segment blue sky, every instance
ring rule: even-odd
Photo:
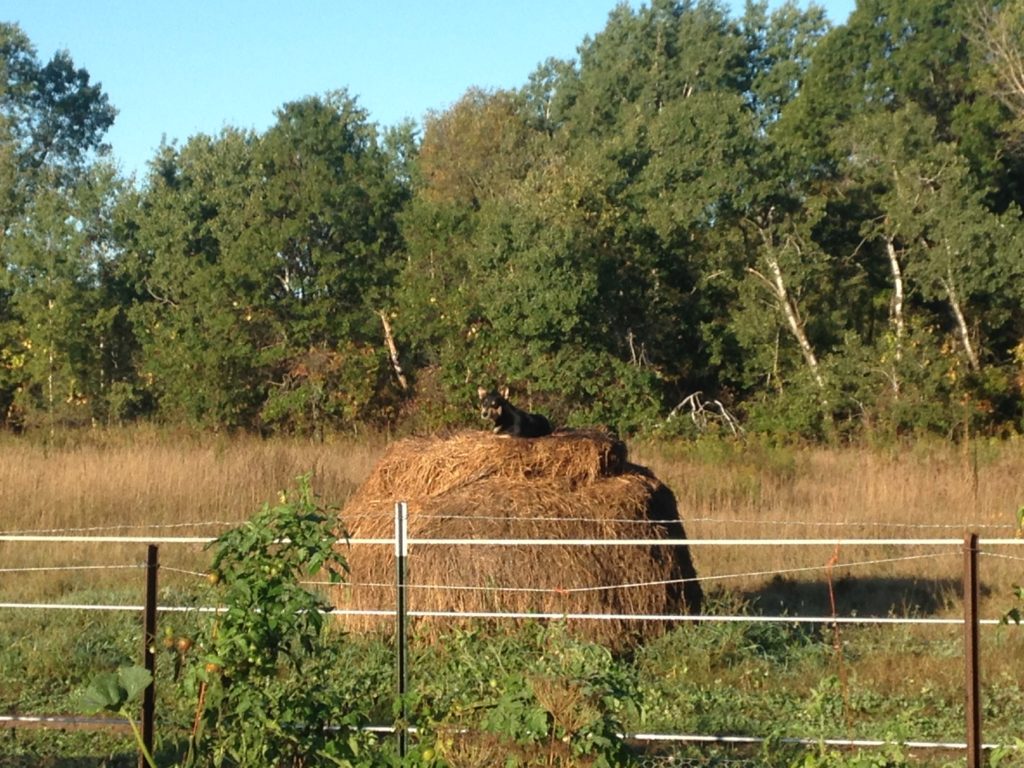
[[[67,48],[77,66],[87,68],[93,82],[99,82],[120,114],[106,138],[125,173],[143,173],[163,137],[182,143],[196,133],[216,134],[226,126],[264,130],[274,121],[274,111],[287,102],[345,87],[378,125],[393,125],[408,117],[418,121],[428,110],[447,108],[472,86],[491,88],[522,86],[538,63],[549,57],[574,58],[579,43],[602,29],[616,0],[297,0],[177,0],[173,3],[143,0],[0,0],[0,20],[19,23],[45,62],[58,50]],[[833,23],[844,23],[856,0],[824,0],[823,5]],[[731,0],[730,5],[738,16],[744,0]]]

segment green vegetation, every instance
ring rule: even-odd
[[[845,25],[831,29],[819,7],[754,2],[736,19],[718,3],[654,0],[648,5],[614,7],[603,31],[581,42],[577,61],[544,61],[520,88],[490,93],[471,87],[457,103],[412,124],[381,129],[344,89],[287,103],[262,134],[232,128],[159,148],[144,179],[120,179],[105,157],[102,139],[115,114],[103,91],[63,53],[44,64],[15,22],[0,25],[0,189],[0,425],[19,430],[153,419],[220,429],[325,435],[330,430],[429,429],[470,420],[477,385],[507,381],[519,399],[568,426],[604,422],[626,433],[686,434],[736,426],[735,422],[687,418],[700,402],[718,403],[749,432],[816,440],[863,436],[1008,434],[1021,431],[1024,366],[1023,100],[1019,85],[1024,7],[1020,1],[963,3],[926,0],[862,0]]]
[[[560,624],[450,628],[412,639],[410,663],[410,717],[420,731],[411,741],[411,765],[496,765],[517,754],[525,765],[642,765],[644,754],[673,753],[697,765],[716,765],[745,756],[762,766],[949,766],[962,764],[962,753],[888,747],[851,750],[813,745],[828,738],[961,741],[964,727],[959,639],[954,631],[888,627],[843,630],[843,661],[838,661],[831,634],[791,624],[711,624],[677,628],[622,657],[572,636]],[[395,765],[395,738],[383,735],[357,737],[344,730],[324,733],[283,728],[280,710],[254,707],[229,730],[203,733],[204,752],[190,753],[186,747],[200,700],[192,683],[208,663],[202,640],[184,654],[170,648],[158,657],[157,765],[207,765],[219,758],[275,743],[293,757],[273,764],[296,765],[295,755],[324,753],[305,764]],[[269,703],[301,679],[310,686],[299,699],[319,721],[340,725],[394,722],[394,646],[388,638],[345,635],[330,629],[319,636],[317,656],[305,666],[306,676],[240,680],[235,706],[252,694]],[[18,676],[23,711],[74,711],[80,694],[99,673],[137,662],[139,623],[112,619],[90,628],[90,642],[102,641],[120,648],[104,660],[74,651],[81,639],[73,622],[40,635],[32,657],[67,658],[65,678],[37,668]],[[134,764],[134,741],[112,735],[23,731],[4,735],[0,763],[18,765],[89,766]],[[1016,627],[994,636],[985,665],[985,740],[1013,747],[1019,737],[1019,716],[1024,706],[1016,663],[1023,647]],[[613,737],[617,731],[765,736],[769,743],[753,747],[640,745]],[[0,636],[19,641],[3,651],[4,687],[10,683],[31,616],[5,611],[0,616]],[[201,639],[207,625],[192,617],[174,629]],[[782,742],[793,737],[809,739],[812,746],[798,747]],[[226,715],[230,710],[205,702],[206,712]],[[717,610],[730,613],[741,605],[722,602]],[[1000,763],[1011,766],[1019,751]]]
[[[641,766],[657,755],[674,755],[692,765],[716,766],[738,758],[763,766],[948,766],[961,764],[960,753],[899,747],[901,741],[957,741],[964,730],[962,640],[957,627],[901,626],[831,628],[794,622],[681,624],[622,653],[582,639],[561,622],[450,623],[420,620],[411,637],[409,718],[417,729],[406,764],[432,766],[492,765]],[[323,591],[344,576],[345,561],[333,546],[336,521],[303,475],[295,488],[216,540],[206,573],[195,573],[183,588],[169,571],[161,582],[160,603],[165,606],[223,605],[221,614],[163,612],[158,630],[156,765],[325,765],[399,765],[394,737],[357,730],[361,726],[396,722],[395,641],[389,634],[350,634],[318,609],[325,606]],[[39,714],[103,709],[130,717],[144,681],[138,668],[142,622],[130,613],[66,612],[55,622],[51,611],[7,610],[0,612],[0,711]],[[1011,765],[1020,758],[1020,713],[1024,708],[1019,668],[1024,641],[1016,625],[983,630],[984,739],[1002,745],[992,764]],[[7,732],[0,748],[0,763],[14,766],[51,765],[57,768],[134,765],[136,742],[108,733]],[[709,615],[778,613],[773,601],[789,592],[824,597],[825,586],[780,579],[746,591],[708,583]],[[881,577],[863,609],[881,615],[947,615],[941,581],[917,574],[918,587],[935,594],[905,603]],[[765,744],[749,746],[650,744],[617,738],[619,733],[719,734],[763,737]],[[67,590],[63,602],[137,603],[138,583],[116,587]],[[882,748],[842,749],[821,743],[828,738],[877,739],[894,742]],[[781,471],[791,482],[800,473],[772,453],[763,464],[768,475]],[[821,614],[828,607],[791,604],[793,610]],[[1014,597],[1007,586],[996,602],[1008,606]]]
[[[185,766],[215,766],[223,764],[301,766],[313,758],[334,765],[350,765],[361,754],[362,733],[348,730],[363,723],[338,690],[328,682],[331,672],[324,649],[326,614],[332,607],[324,597],[301,586],[300,579],[325,578],[332,584],[340,583],[348,565],[336,547],[335,517],[314,498],[308,476],[303,476],[294,492],[282,493],[278,506],[266,506],[247,523],[218,537],[208,581],[219,590],[225,609],[198,638],[199,658],[189,664],[184,689],[198,701]],[[342,729],[341,737],[328,730],[328,726]]]
[[[414,124],[381,129],[344,89],[284,104],[265,133],[230,128],[159,148],[144,179],[123,179],[109,161],[102,139],[115,118],[114,104],[64,52],[44,62],[14,20],[0,25],[0,499],[5,529],[178,525],[239,520],[283,482],[311,466],[340,501],[354,488],[381,445],[340,443],[338,435],[432,430],[473,421],[476,386],[508,382],[516,400],[566,426],[603,423],[643,440],[634,454],[676,491],[690,536],[820,534],[822,524],[871,535],[883,526],[1001,525],[1024,497],[1018,438],[1024,426],[1024,95],[1012,77],[1024,61],[1023,1],[861,0],[846,25],[830,29],[820,8],[752,2],[738,19],[710,0],[614,7],[602,32],[581,42],[578,61],[545,61],[519,89],[467,92],[457,103]],[[954,765],[960,756],[894,747],[857,753],[785,743],[783,736],[958,740],[963,725],[958,639],[944,628],[844,628],[840,637],[803,626],[707,623],[676,628],[623,656],[582,640],[560,625],[420,627],[412,646],[411,715],[418,728],[413,765],[487,765],[510,755],[524,764],[640,765],[640,746],[613,738],[615,731],[721,732],[764,736],[765,747],[671,747],[692,765],[721,765],[738,754],[764,766]],[[321,604],[296,584],[314,566],[341,572],[313,525],[324,512],[305,487],[223,539],[213,585],[180,574],[210,567],[202,552],[181,553],[160,602],[196,606],[223,599],[230,612],[217,621],[197,612],[161,616],[157,764],[251,763],[257,753],[281,764],[397,764],[394,742],[347,726],[394,720],[393,643],[387,637],[353,636],[297,607]],[[130,613],[0,611],[0,712],[58,713],[90,706],[122,712],[135,692],[140,624]],[[1012,625],[985,632],[985,740],[1004,744],[992,764],[1020,762],[1021,631]],[[947,615],[955,608],[945,562],[885,564],[851,576],[860,609]],[[107,733],[4,732],[0,755],[9,766],[134,766],[133,742]],[[2,594],[69,602],[137,603],[139,590],[115,569],[96,577],[13,573]],[[823,610],[821,585],[751,577],[708,592],[722,612]],[[716,551],[696,554],[701,574],[771,573],[794,565],[790,551]],[[1006,560],[987,562],[987,614],[1020,616],[1019,569]],[[59,553],[0,546],[5,569],[95,560],[84,543]],[[299,549],[279,551],[268,536],[283,519]],[[129,564],[136,555],[123,546],[104,555]],[[742,426],[744,442],[719,438]]]
[[[150,768],[156,768],[155,761],[139,726],[137,713],[145,691],[153,684],[154,678],[150,671],[140,666],[119,667],[115,672],[104,672],[94,678],[90,685],[80,696],[79,703],[83,710],[90,714],[102,712],[112,713],[127,721],[139,748],[140,754]],[[181,645],[183,650],[187,650],[187,641],[182,640]]]

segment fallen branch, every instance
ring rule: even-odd
[[[743,433],[744,431],[737,418],[731,414],[720,400],[714,399],[708,401],[702,400],[702,391],[696,391],[685,398],[671,410],[665,420],[666,424],[676,417],[680,412],[689,411],[690,419],[701,434],[706,431],[711,421],[719,422],[727,427],[734,436]]]

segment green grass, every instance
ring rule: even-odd
[[[413,640],[410,652],[410,682],[415,695],[414,715],[431,740],[464,725],[516,732],[536,709],[538,699],[554,721],[575,722],[584,706],[577,694],[584,689],[611,725],[629,732],[693,733],[779,737],[959,741],[963,739],[962,666],[958,629],[909,626],[844,628],[837,639],[830,629],[796,624],[714,623],[680,626],[622,656],[572,636],[558,625],[472,625]],[[0,711],[45,714],[75,712],[75,697],[96,673],[140,662],[140,618],[134,614],[0,610]],[[330,649],[336,684],[352,707],[379,723],[389,723],[394,699],[394,648],[390,638],[335,634]],[[1,734],[0,765],[115,766],[135,764],[130,737],[103,733],[19,731]],[[1018,666],[1024,647],[1018,627],[984,629],[984,740],[1011,743],[1019,737],[1024,701]],[[162,649],[158,658],[158,738],[164,765],[174,760],[188,734],[196,701],[181,688],[176,651]],[[798,751],[777,744],[758,751],[692,746],[673,750],[698,765],[713,765],[717,755],[747,754],[758,765],[790,765]],[[900,749],[887,761],[863,765],[962,765],[962,753],[910,753]],[[197,614],[162,614],[158,637],[170,626],[174,634],[196,634],[198,623],[210,620]],[[734,596],[719,595],[712,601],[724,612],[742,609]],[[131,593],[91,594],[86,600],[130,602]],[[501,698],[512,690],[528,692],[514,701]],[[612,712],[602,695],[620,703]],[[455,742],[446,748],[454,755],[460,748]],[[880,750],[862,750],[880,760]]]

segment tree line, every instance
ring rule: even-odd
[[[473,419],[476,387],[507,382],[518,401],[566,426],[603,423],[626,433],[742,429],[809,439],[911,434],[1016,433],[1024,426],[1024,0],[861,0],[845,25],[832,27],[820,7],[750,2],[739,18],[711,0],[653,0],[647,5],[614,7],[602,32],[581,41],[575,61],[547,59],[516,90],[468,90],[457,103],[412,122],[381,129],[344,89],[284,104],[263,133],[233,128],[160,146],[141,179],[121,175],[102,140],[117,114],[99,85],[63,51],[44,63],[16,22],[0,24],[0,425],[10,430],[149,420],[269,433],[390,428],[432,429]]]

